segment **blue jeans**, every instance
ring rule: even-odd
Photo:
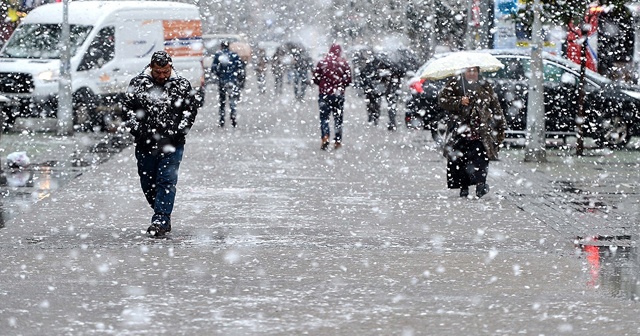
[[[330,136],[330,116],[333,115],[335,126],[335,134],[334,138],[335,142],[341,142],[342,138],[343,115],[343,111],[345,100],[344,96],[320,94],[319,99],[320,125],[322,138]]]
[[[140,178],[140,183],[144,194],[149,204],[154,209],[154,214],[152,218],[152,223],[158,221],[165,225],[170,225],[170,217],[173,209],[176,192],[176,186],[178,179],[178,171],[183,155],[184,145],[176,147],[174,152],[161,152],[158,154],[153,153],[148,150],[142,150],[136,149],[135,154],[137,160],[138,174]]]

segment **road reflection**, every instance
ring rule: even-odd
[[[47,197],[60,186],[78,176],[82,173],[82,168],[72,167],[68,167],[64,164],[60,164],[56,162],[47,162],[46,164],[40,165],[32,165],[28,168],[24,169],[9,169],[4,171],[0,180],[0,193],[1,197],[0,210],[0,228],[4,227],[6,223],[15,218],[20,214],[27,211],[39,201]]]
[[[607,238],[599,237],[592,237],[584,241],[579,247],[586,258],[588,275],[587,286],[594,289],[602,290],[615,297],[619,297],[635,301],[640,301],[640,256],[638,252],[638,247],[629,240],[622,241],[627,246],[613,245]]]

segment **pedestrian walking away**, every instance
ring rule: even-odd
[[[393,131],[397,129],[395,120],[397,109],[398,93],[401,76],[393,67],[382,60],[380,56],[371,51],[366,54],[366,61],[359,74],[365,96],[368,118],[368,122],[377,127],[381,110],[381,98],[384,96],[387,101],[388,105],[389,122],[387,126],[388,130]]]
[[[497,160],[499,151],[505,136],[505,119],[497,97],[489,83],[480,77],[478,67],[466,68],[464,75],[455,77],[449,80],[439,95],[439,106],[450,113],[449,132],[444,146],[443,153],[447,159],[447,188],[460,189],[460,197],[469,197],[469,185],[476,185],[476,197],[481,197],[489,192],[489,186],[486,182],[490,160]]]
[[[273,75],[274,81],[274,95],[281,95],[283,91],[283,77],[287,66],[286,62],[288,57],[285,46],[280,45],[276,50],[272,58],[271,66],[271,70]]]
[[[173,211],[179,167],[182,160],[186,136],[194,122],[200,105],[198,99],[188,80],[175,73],[170,55],[163,51],[157,51],[152,56],[150,64],[138,75],[131,80],[125,98],[125,107],[128,117],[125,126],[135,138],[135,154],[137,161],[137,168],[143,193],[154,212],[147,232],[159,238],[171,231],[171,215]]]
[[[330,143],[330,128],[329,124],[331,115],[333,116],[335,125],[334,134],[334,148],[338,150],[342,145],[343,114],[345,99],[344,95],[346,87],[352,82],[351,73],[351,69],[348,64],[347,60],[341,57],[341,46],[337,44],[333,44],[324,58],[318,62],[313,71],[313,83],[319,86],[319,107],[321,138],[321,149],[326,150]]]
[[[268,58],[266,52],[264,48],[258,48],[254,56],[254,70],[255,68],[257,82],[260,94],[266,94],[266,71],[268,62]]]
[[[224,127],[225,123],[225,106],[228,97],[230,113],[230,120],[233,127],[237,127],[237,121],[236,106],[239,99],[241,89],[244,85],[245,73],[245,64],[237,53],[229,49],[229,41],[221,41],[221,49],[214,54],[211,71],[218,79],[219,101],[219,127]]]
[[[298,46],[292,49],[293,59],[293,66],[294,76],[293,80],[294,94],[297,100],[303,100],[309,81],[309,73],[313,65],[312,60],[307,51],[300,46]]]

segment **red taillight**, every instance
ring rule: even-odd
[[[418,81],[416,81],[410,85],[410,88],[417,93],[424,93],[423,88],[422,86],[425,80],[426,79],[421,79]]]

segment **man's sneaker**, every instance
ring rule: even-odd
[[[395,131],[397,130],[397,126],[393,123],[388,124],[388,127],[387,127],[389,131]]]
[[[218,124],[219,127],[222,128],[223,128],[225,124],[224,120],[220,120]]]
[[[334,144],[334,149],[336,150],[342,147],[342,143],[340,141],[336,141]]]
[[[476,195],[479,199],[480,198],[488,193],[490,189],[488,184],[484,183],[480,183],[476,185]]]
[[[158,223],[154,222],[148,227],[147,232],[147,233],[152,235],[155,237],[162,237],[166,235],[166,233],[170,231],[170,228],[168,229],[165,228]]]
[[[233,128],[237,128],[237,123],[235,119],[232,119],[231,122],[231,124]]]

